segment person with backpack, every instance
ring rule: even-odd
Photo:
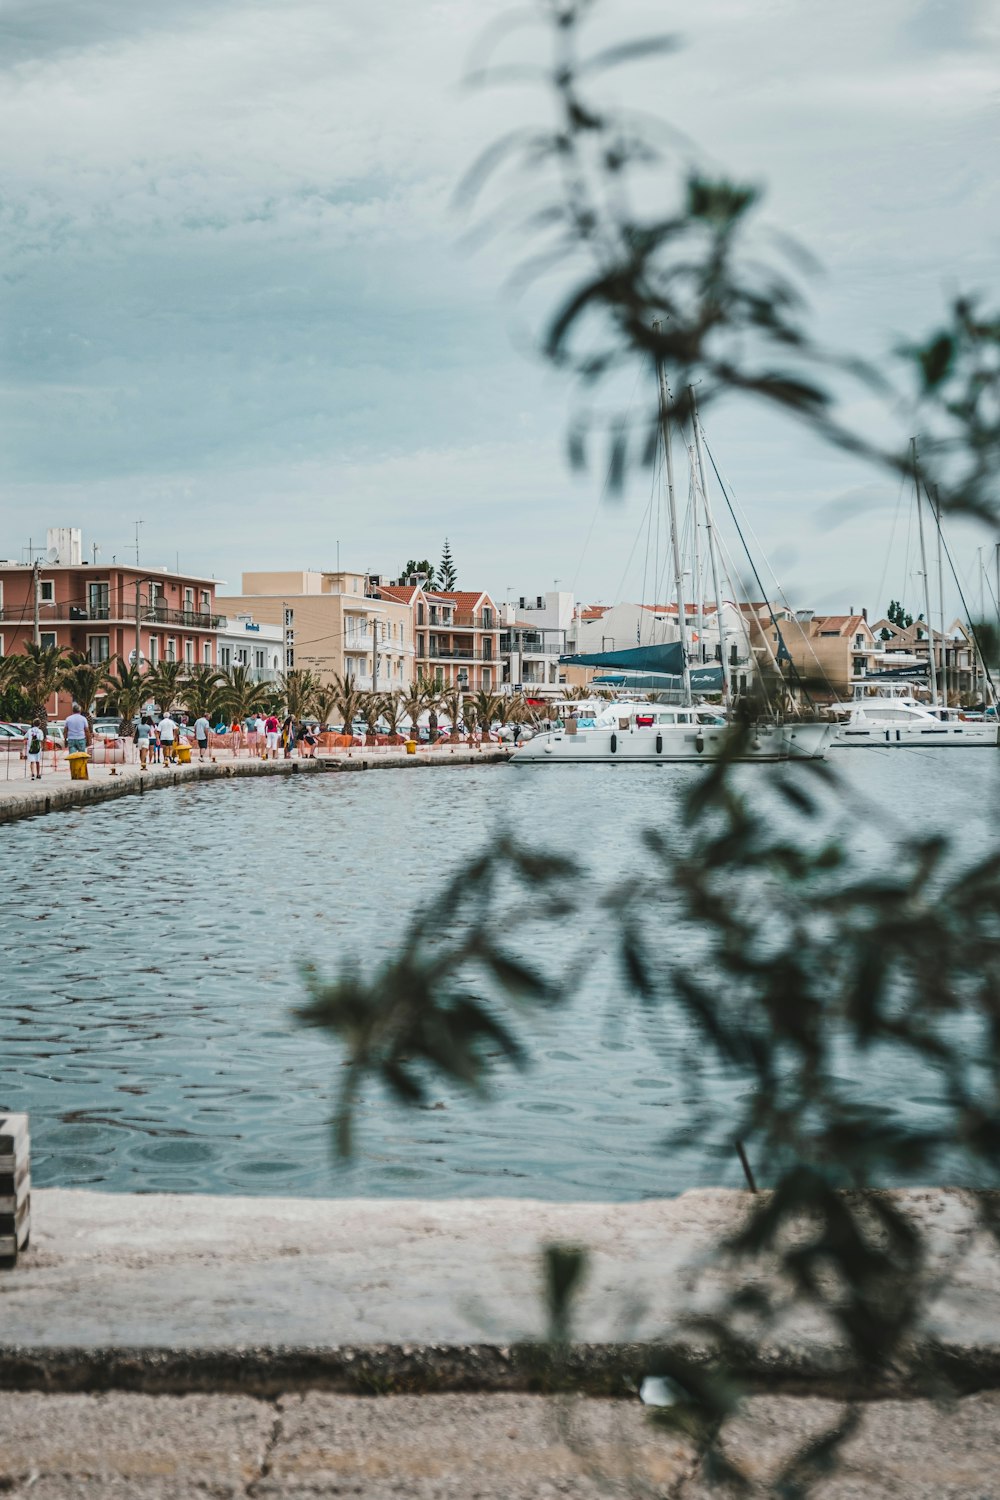
[[[27,731],[25,752],[31,780],[40,780],[42,772],[41,760],[44,747],[44,736],[40,719],[35,719]]]

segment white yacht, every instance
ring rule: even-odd
[[[533,739],[513,752],[512,763],[518,765],[545,763],[638,763],[703,762],[716,759],[731,729],[726,719],[710,706],[682,706],[622,701],[603,705],[591,715],[571,713],[560,727],[536,733]],[[763,723],[755,727],[753,738],[739,759],[764,762],[824,758],[835,728],[833,724],[791,721],[783,724]]]
[[[994,720],[969,720],[961,718],[955,710],[933,710],[909,697],[871,696],[836,705],[835,709],[847,714],[846,720],[837,725],[830,748],[900,747],[947,748],[975,746],[997,747],[1000,742],[1000,725]]]

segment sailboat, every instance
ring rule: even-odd
[[[693,663],[688,643],[687,611],[675,490],[669,392],[662,363],[658,364],[660,431],[666,470],[666,493],[677,618],[677,640],[608,651],[561,656],[561,663],[640,675],[632,681],[680,683],[680,705],[623,700],[611,703],[585,724],[571,713],[561,725],[536,735],[513,754],[512,763],[616,763],[710,762],[731,749],[733,696],[730,665],[725,646],[718,552],[709,503],[697,406],[692,392],[694,443],[691,449],[694,508],[701,497],[719,637],[718,663]],[[835,727],[829,723],[801,721],[757,723],[737,758],[748,762],[824,758]],[[694,692],[720,692],[724,709],[694,702]],[[699,655],[704,653],[703,609],[698,605]],[[694,549],[698,547],[698,514],[692,509]],[[700,566],[696,549],[695,574],[700,588]]]
[[[886,692],[858,697],[848,703],[833,706],[846,716],[836,729],[831,744],[831,748],[931,748],[996,747],[1000,741],[1000,725],[994,720],[970,720],[948,707],[946,683],[939,683],[931,610],[931,600],[920,476],[915,438],[911,441],[921,567],[928,636],[928,669],[931,700],[930,705]],[[944,597],[941,520],[938,508],[931,511],[937,534],[937,565],[940,618],[940,664],[942,677],[946,678]],[[923,493],[928,507],[931,501],[925,484]]]

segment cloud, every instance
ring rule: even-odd
[[[458,85],[483,26],[509,10],[508,0],[129,0],[0,0],[0,139],[6,144],[0,216],[0,458],[10,519],[0,549],[14,556],[29,528],[75,518],[112,550],[138,510],[171,513],[163,545],[177,536],[190,561],[231,578],[272,552],[304,565],[348,527],[361,561],[390,569],[409,552],[436,549],[446,531],[487,585],[531,591],[573,571],[595,506],[599,474],[580,487],[562,465],[566,393],[557,379],[510,346],[510,310],[496,296],[512,252],[498,243],[473,260],[458,254],[450,194],[475,152],[517,120],[545,118],[546,102],[518,90],[467,93]],[[954,282],[986,283],[994,261],[995,20],[984,4],[919,8],[904,0],[805,8],[796,0],[716,0],[666,13],[660,0],[626,0],[598,11],[593,47],[617,34],[682,30],[686,50],[600,84],[672,119],[703,145],[706,159],[768,186],[766,218],[801,237],[829,268],[812,288],[817,319],[839,342],[875,351],[930,324]],[[763,547],[781,547],[796,526],[798,585],[825,591],[859,563],[856,547],[816,545],[815,519],[830,502],[869,481],[850,464],[750,410],[718,419],[717,443],[750,499]],[[600,513],[576,586],[606,598],[624,571],[645,501],[640,485],[630,504]],[[537,37],[519,32],[499,42],[499,57],[537,56]],[[891,484],[877,493],[883,509],[896,499]]]

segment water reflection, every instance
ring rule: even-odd
[[[431,775],[396,772],[182,788],[3,829],[7,872],[0,908],[6,984],[0,1015],[0,1105],[32,1113],[33,1174],[38,1185],[93,1186],[116,1190],[315,1195],[506,1195],[599,1199],[655,1196],[703,1183],[737,1184],[740,1169],[692,1123],[701,1088],[725,1107],[733,1087],[713,1062],[694,1076],[693,1038],[681,1022],[623,1010],[611,960],[595,965],[590,986],[568,1010],[534,1028],[534,1066],[523,1076],[504,1069],[489,1109],[437,1086],[433,1110],[402,1115],[370,1088],[360,1102],[355,1163],[335,1163],[327,1120],[340,1059],[321,1035],[293,1027],[288,1012],[300,996],[295,964],[303,956],[332,971],[349,952],[369,965],[390,949],[411,908],[501,821],[521,836],[578,853],[605,879],[635,864],[637,830],[653,821],[679,839],[678,798],[695,770],[552,768],[527,773],[484,767]],[[995,757],[969,750],[941,757],[860,755],[845,766],[861,797],[877,792],[907,820],[918,805],[953,826],[969,806],[988,805]],[[894,1108],[917,1115],[937,1102],[925,1079],[890,1076]],[[748,768],[753,775],[795,774],[778,768]],[[555,958],[562,935],[549,936]]]

